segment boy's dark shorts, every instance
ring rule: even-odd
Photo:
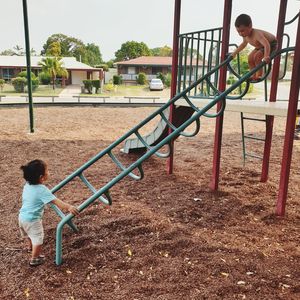
[[[278,46],[277,40],[274,40],[270,42],[270,55],[274,53],[277,49],[277,44]],[[260,47],[262,48],[255,48],[255,50],[260,51],[264,54],[264,47]]]

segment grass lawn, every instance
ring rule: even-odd
[[[41,85],[33,92],[33,96],[55,96],[59,94],[63,89],[60,87],[53,90],[52,86],[48,85]],[[28,94],[26,93],[18,93],[14,90],[13,86],[9,84],[5,84],[3,89],[1,92],[2,95],[13,96],[25,96]]]
[[[170,88],[166,88],[165,87],[163,91],[150,91],[148,85],[116,85],[110,90],[107,89],[111,87],[110,85],[105,85],[103,90],[102,93],[94,94],[81,94],[81,96],[92,97],[102,96],[115,97],[137,96],[148,97],[154,97],[169,98],[170,96]],[[261,91],[254,88],[253,87],[253,91],[251,93],[247,93],[246,98],[253,97],[255,97],[261,94]]]
[[[80,94],[83,96],[88,96],[92,97],[99,96],[120,97],[127,96],[134,96],[157,97],[168,98],[170,95],[170,88],[166,88],[162,91],[150,91],[148,85],[116,85],[110,90],[111,85],[105,85],[103,90],[102,93],[94,94]]]

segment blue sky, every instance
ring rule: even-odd
[[[35,50],[40,51],[47,38],[54,33],[61,33],[81,39],[84,43],[94,43],[99,46],[104,59],[108,60],[114,57],[114,52],[120,48],[122,43],[130,40],[143,41],[151,48],[167,45],[172,46],[174,0],[81,0],[27,0],[30,26],[30,44]],[[181,33],[221,26],[223,13],[223,0],[182,0],[181,19]],[[7,0],[1,2],[1,16],[0,20],[1,36],[0,51],[19,45],[24,47],[24,36],[22,6],[22,0]],[[232,24],[237,15],[244,12],[252,16],[253,26],[275,33],[280,0],[233,0]],[[287,20],[291,19],[300,10],[300,1],[294,0],[288,0]],[[231,25],[231,42],[240,42],[233,25]],[[291,34],[295,34],[295,26],[290,26],[289,30]]]

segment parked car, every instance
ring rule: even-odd
[[[150,90],[150,91],[157,90],[163,90],[164,88],[164,86],[161,79],[155,78],[156,79],[151,79],[149,86]]]

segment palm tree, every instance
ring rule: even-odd
[[[68,73],[66,69],[62,66],[62,62],[57,58],[56,57],[54,58],[46,57],[41,60],[43,61],[39,62],[39,64],[41,67],[43,72],[46,73],[50,74],[52,80],[53,88],[54,90],[55,88],[56,75],[62,76],[67,78],[68,77]]]
[[[14,55],[21,56],[23,56],[25,54],[24,50],[21,46],[17,45],[14,47],[13,46],[14,54]]]

